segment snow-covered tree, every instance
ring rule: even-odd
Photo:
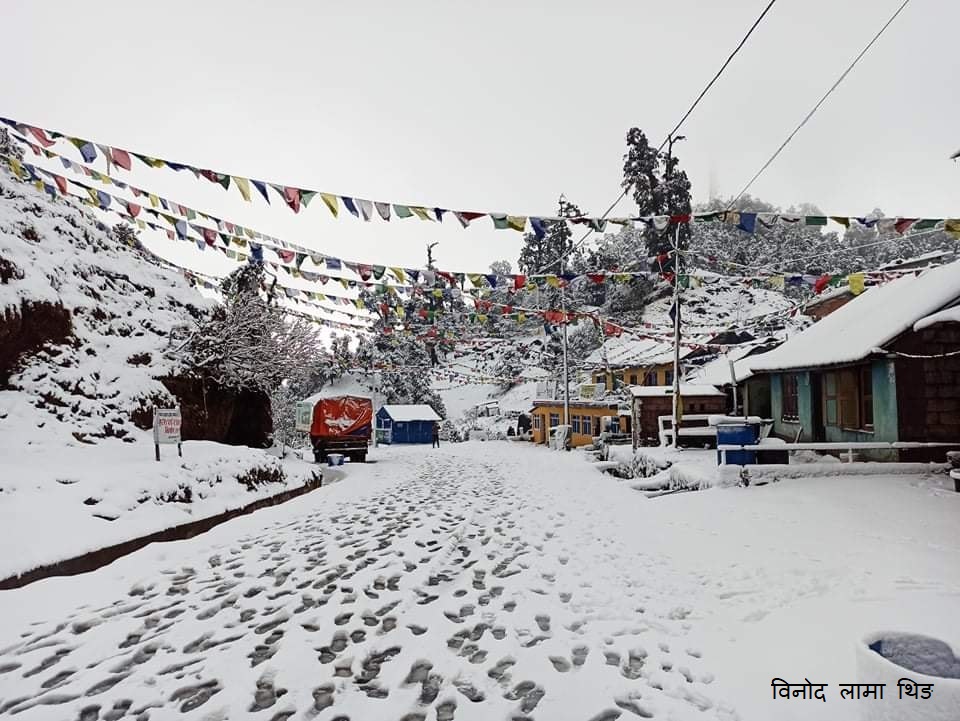
[[[427,341],[412,334],[396,333],[385,335],[381,333],[361,341],[355,356],[356,364],[379,374],[379,391],[388,404],[428,404],[441,416],[445,416],[445,406],[440,396],[431,386],[431,369],[433,365]]]
[[[631,128],[626,135],[627,149],[624,159],[622,187],[630,194],[636,204],[640,215],[681,215],[691,213],[690,183],[685,172],[679,168],[679,162],[676,156],[656,149],[650,145],[646,136],[640,128]],[[653,257],[672,248],[676,226],[669,226],[661,232],[651,227],[644,230],[647,254]],[[690,224],[680,224],[680,248],[685,248],[690,238]]]
[[[173,353],[182,363],[186,374],[213,382],[224,387],[260,391],[269,395],[286,379],[295,378],[317,363],[325,361],[316,327],[305,319],[288,317],[280,307],[274,303],[269,291],[264,295],[260,294],[266,284],[263,268],[258,264],[249,264],[235,271],[222,282],[221,289],[224,302],[191,328],[183,328],[175,335]]]
[[[8,132],[7,128],[0,128],[0,156],[4,156],[8,159],[13,158],[19,160],[23,160],[23,150],[22,146],[15,142]]]
[[[524,234],[518,265],[522,272],[526,274],[546,273],[561,274],[567,272],[571,259],[569,255],[573,246],[572,233],[568,222],[544,220],[545,233],[540,238],[533,231]],[[579,207],[561,195],[558,202],[558,217],[567,218],[581,217],[583,213]]]

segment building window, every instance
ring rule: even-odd
[[[849,429],[873,429],[873,406],[872,373],[870,366],[860,368],[843,370],[824,374],[823,400],[824,406],[825,425]]]
[[[866,429],[873,429],[874,424],[873,405],[872,374],[872,367],[868,365],[860,368],[860,399],[862,426]]]
[[[799,421],[798,400],[798,376],[795,374],[783,374],[781,377],[781,420],[786,421]]]
[[[614,416],[611,418],[610,431],[611,433],[618,434],[620,433],[620,420],[619,416]]]
[[[581,423],[581,432],[586,435],[591,436],[592,434],[592,421],[590,416],[583,416]]]
[[[580,433],[580,416],[572,416],[571,421],[572,433]]]
[[[654,371],[649,371],[645,373],[644,384],[646,386],[654,386],[658,385],[657,380],[657,373]]]
[[[664,385],[668,386],[673,385],[674,375],[672,370],[668,370],[664,372],[665,380]]]
[[[559,414],[551,413],[549,416],[549,426],[552,428],[559,425]]]
[[[629,378],[630,384],[631,385],[637,385],[637,375],[635,374],[631,374]]]
[[[533,426],[535,430],[541,430],[542,426],[541,417],[539,414],[534,414],[533,419]]]
[[[594,380],[595,383],[599,385],[605,385],[606,380],[605,379],[605,374],[596,374]]]

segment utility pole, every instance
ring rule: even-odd
[[[568,358],[567,329],[567,319],[565,307],[565,291],[563,286],[561,286],[561,307],[564,317],[562,322],[563,360],[564,386],[564,425],[570,425],[570,410],[569,406],[570,400]]]
[[[680,223],[676,225],[674,244],[674,264],[673,268],[674,292],[673,300],[674,304],[674,359],[673,382],[673,419],[672,423],[673,431],[673,448],[679,448],[680,416],[680,346],[681,332],[680,325],[681,321],[680,312],[680,266],[679,243]]]
[[[677,222],[674,235],[673,250],[674,255],[673,272],[674,292],[673,296],[674,320],[674,356],[673,379],[673,406],[672,431],[673,448],[679,448],[679,436],[681,420],[680,379],[680,342],[681,338],[680,295],[681,284],[680,279],[680,223]],[[669,181],[672,171],[672,146],[675,142],[685,139],[685,136],[669,136],[668,141],[667,166],[664,180]]]

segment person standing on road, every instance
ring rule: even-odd
[[[432,447],[439,448],[439,424],[436,422],[434,422],[432,428]]]

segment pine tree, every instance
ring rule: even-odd
[[[665,153],[651,147],[643,131],[638,128],[631,128],[626,136],[627,150],[624,159],[622,188],[629,193],[637,205],[639,216],[664,216],[685,215],[691,213],[690,183],[685,172],[679,169],[679,160],[671,153]],[[648,256],[656,256],[671,250],[677,226],[669,225],[663,232],[649,226],[643,233]],[[681,250],[686,248],[690,237],[690,224],[679,224],[679,242]],[[673,262],[671,256],[663,270],[672,270]]]
[[[521,272],[525,274],[547,273],[559,275],[567,272],[571,260],[570,255],[573,247],[572,232],[567,222],[560,220],[543,220],[545,232],[541,238],[534,232],[524,233],[523,244],[518,263]],[[561,195],[558,202],[558,218],[572,218],[581,217],[583,213],[578,206],[567,200],[565,196]]]

